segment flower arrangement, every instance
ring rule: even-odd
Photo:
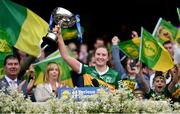
[[[179,113],[180,111],[180,104],[178,103],[171,104],[167,101],[161,101],[145,100],[141,100],[134,98],[130,91],[118,90],[112,93],[113,92],[104,93],[106,92],[100,90],[97,94],[84,97],[83,97],[79,100],[72,98],[74,97],[66,98],[54,98],[49,100],[45,102],[32,102],[27,98],[26,100],[23,95],[23,94],[19,93],[16,91],[13,92],[9,95],[4,94],[1,90],[0,92],[0,113],[83,113],[135,113],[173,113],[171,112]]]

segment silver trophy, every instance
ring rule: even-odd
[[[53,27],[56,25],[60,25],[61,28],[68,28],[74,26],[76,22],[76,19],[73,13],[72,13],[66,9],[61,7],[58,7],[54,9],[51,15],[52,22],[51,27],[53,24]],[[56,33],[51,30],[49,30],[49,31],[46,36],[47,37],[43,37],[43,43],[41,45],[42,48],[46,48],[47,45],[52,47],[52,49],[54,45],[56,45],[58,44],[54,44],[57,42],[57,38]],[[58,46],[54,47],[56,48]]]

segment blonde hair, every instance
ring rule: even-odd
[[[58,69],[58,79],[57,80],[59,83],[60,79],[60,69],[59,64],[58,64],[55,62],[49,62],[47,65],[44,75],[44,82],[48,82],[49,80],[49,71],[52,70],[56,65]]]

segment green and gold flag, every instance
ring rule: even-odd
[[[7,45],[1,46],[1,50],[5,50],[2,48],[7,47],[10,49],[13,47],[11,46],[13,46],[20,50],[36,57],[39,55],[40,51],[39,44],[43,36],[46,35],[48,29],[48,25],[46,21],[45,21],[39,16],[27,8],[12,2],[9,0],[1,0],[0,3],[0,27],[1,33],[4,33],[4,37],[1,36],[0,40],[2,41],[0,42],[6,42]]]
[[[62,28],[62,35],[64,40],[68,40],[78,38],[78,32],[76,28],[77,27],[73,27],[71,28]],[[81,26],[82,35],[84,32],[84,27]]]
[[[3,66],[3,62],[6,55],[14,53],[12,51],[13,47],[17,48],[17,49],[22,51],[28,54],[36,57],[39,55],[40,51],[39,44],[41,40],[42,37],[46,34],[48,29],[48,25],[46,21],[44,21],[41,17],[37,15],[29,9],[27,8],[12,2],[9,0],[0,0],[0,69],[0,76],[3,72],[2,68]]]
[[[156,38],[153,37],[149,32],[142,28],[141,33],[141,38],[140,49],[140,53],[139,57],[140,61],[147,65],[149,67],[153,69],[153,70],[165,72],[170,69],[173,68],[174,64],[169,53]]]
[[[126,41],[121,42],[117,45],[119,45],[119,49],[125,54],[129,57],[134,59],[138,58],[139,54],[140,39],[138,38],[133,38],[133,39]]]
[[[162,44],[167,41],[169,40],[172,41],[177,42],[179,44],[178,42],[180,42],[179,39],[180,41],[179,37],[180,39],[180,30],[175,26],[169,22],[168,22],[165,20],[161,18],[159,18],[158,23],[157,23],[152,35],[157,38],[160,43]]]

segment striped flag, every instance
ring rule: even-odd
[[[46,21],[44,21],[41,17],[37,15],[29,9],[25,7],[19,5],[10,1],[11,0],[1,0],[0,3],[0,28],[1,32],[4,32],[5,36],[0,38],[2,42],[3,41],[7,43],[5,44],[9,44],[9,49],[13,48],[11,47],[13,46],[20,50],[25,52],[36,57],[39,55],[40,51],[40,49],[39,44],[43,36],[46,35],[48,29],[48,25]],[[0,47],[3,48],[5,47]]]
[[[140,49],[140,53],[139,57],[140,61],[147,65],[149,67],[153,69],[153,70],[165,72],[170,69],[173,68],[174,64],[171,58],[169,52],[161,45],[162,44],[158,42],[157,39],[152,36],[149,32],[142,28],[141,33],[141,38]]]
[[[29,9],[27,8],[12,2],[9,0],[0,0],[0,72],[1,74],[0,75],[3,75],[3,62],[6,55],[14,53],[13,52],[13,47],[17,48],[17,49],[22,51],[28,54],[36,57],[39,55],[40,51],[39,43],[40,43],[42,37],[46,34],[48,29],[48,25],[41,17],[37,15]]]

